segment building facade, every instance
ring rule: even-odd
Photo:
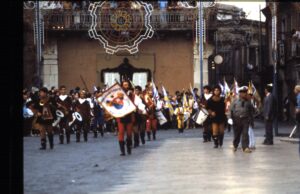
[[[275,65],[278,73],[277,79],[278,91],[278,102],[279,118],[284,120],[283,112],[284,100],[287,96],[291,102],[294,102],[294,95],[293,90],[295,85],[300,83],[300,36],[296,36],[298,31],[300,33],[300,3],[284,2],[267,2],[266,7],[262,10],[266,18],[266,34],[267,32],[266,40],[267,44],[266,49],[267,53],[264,76],[269,78],[268,83],[273,82],[273,74]],[[290,103],[290,114],[293,115],[294,104]],[[276,47],[274,50],[274,41],[276,43]]]
[[[252,79],[259,83],[258,73],[262,63],[259,59],[261,43],[259,37],[259,22],[247,20],[242,10],[235,7],[218,4],[211,8],[204,8],[204,27],[203,75],[200,74],[199,47],[198,9],[185,7],[174,1],[164,5],[153,1],[149,1],[154,7],[150,21],[154,31],[153,37],[142,42],[138,47],[139,51],[135,55],[125,51],[120,51],[113,54],[108,54],[99,42],[89,37],[88,31],[92,22],[87,6],[67,6],[54,9],[42,9],[41,11],[44,27],[42,50],[42,59],[39,77],[36,69],[34,52],[28,52],[35,49],[32,21],[34,20],[34,9],[24,9],[25,42],[24,53],[24,87],[30,87],[35,84],[40,76],[43,85],[49,87],[63,84],[70,88],[78,86],[82,88],[86,87],[91,90],[95,86],[111,85],[115,79],[122,79],[120,71],[128,71],[133,82],[144,87],[145,81],[153,79],[159,88],[162,84],[171,94],[177,90],[188,89],[191,85],[199,88],[201,75],[203,78],[203,84],[215,84],[224,77],[231,84],[234,77],[240,82]],[[213,64],[213,59],[216,54],[220,54],[224,58],[223,63],[217,66]],[[124,58],[128,58],[128,64],[124,64]],[[106,9],[113,9],[114,5]]]
[[[260,59],[264,54],[263,48],[265,44],[264,38],[265,34],[264,22],[247,19],[244,11],[240,8],[231,5],[219,4],[215,4],[217,5],[207,10],[208,30],[207,43],[215,46],[211,56],[209,58],[209,75],[211,83],[215,83],[222,82],[224,78],[228,83],[232,84],[235,78],[240,84],[248,84],[249,81],[253,81],[254,85],[259,86],[261,82],[261,74],[264,61]],[[221,55],[223,58],[223,63],[219,64],[215,64],[214,59],[215,55]]]

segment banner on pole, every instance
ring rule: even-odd
[[[112,115],[113,117],[118,118],[122,117],[136,110],[136,107],[118,83],[116,83],[105,91],[103,93],[97,100],[105,109],[108,113]]]

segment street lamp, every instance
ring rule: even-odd
[[[219,54],[215,55],[215,56],[213,60],[213,62],[217,65],[215,66],[217,74],[216,79],[216,83],[215,83],[216,85],[218,80],[219,82],[219,71],[218,73],[219,69],[218,67],[217,69],[217,66],[223,63],[223,57],[220,55]]]

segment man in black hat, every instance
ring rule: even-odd
[[[36,111],[35,116],[37,117],[36,120],[37,125],[40,131],[41,143],[41,150],[45,150],[46,148],[46,134],[47,134],[51,150],[52,148],[53,150],[53,129],[52,124],[55,119],[56,121],[55,106],[50,99],[48,95],[48,90],[46,87],[42,87],[39,91],[39,100],[35,105],[35,109]]]
[[[265,122],[265,139],[263,143],[265,145],[273,145],[273,128],[274,110],[274,99],[272,93],[271,93],[273,88],[271,84],[268,84],[265,88],[265,96],[263,110],[263,114]]]
[[[247,93],[248,89],[248,86],[244,86],[239,89],[239,98],[237,99],[231,104],[229,116],[228,123],[233,123],[234,137],[233,143],[234,149],[232,150],[236,151],[239,144],[241,135],[242,135],[242,146],[243,152],[247,153],[251,153],[251,151],[249,148],[249,137],[248,132],[250,123],[253,119],[254,108],[252,104],[248,99]]]

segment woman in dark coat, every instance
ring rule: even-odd
[[[224,98],[220,96],[221,94],[221,90],[220,86],[215,86],[213,89],[213,96],[208,100],[207,104],[207,108],[210,116],[210,120],[212,124],[212,129],[214,144],[215,144],[214,148],[218,148],[218,146],[222,147],[224,136],[224,128],[226,120],[225,109],[225,103]]]

